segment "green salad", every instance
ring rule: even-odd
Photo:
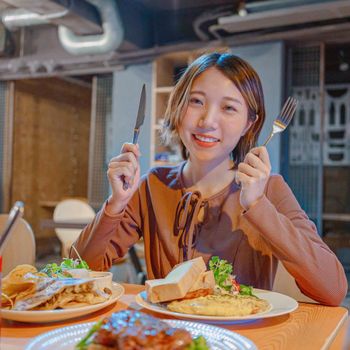
[[[235,278],[233,274],[233,267],[227,260],[221,259],[217,256],[213,256],[209,262],[209,269],[213,271],[215,282],[218,287],[224,291],[230,293],[235,294],[246,295],[254,296],[253,293],[253,287],[238,283]]]
[[[77,269],[83,269],[90,270],[88,264],[83,260],[79,259],[75,259],[63,258],[63,261],[59,264],[54,263],[45,265],[45,267],[44,268],[40,270],[40,272],[45,273],[47,276],[55,278],[70,278],[73,276],[66,270]]]

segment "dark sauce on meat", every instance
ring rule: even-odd
[[[183,329],[172,328],[165,322],[146,314],[135,311],[125,310],[113,314],[108,318],[104,319],[102,326],[95,334],[92,343],[113,349],[128,350],[150,349],[155,350],[184,350],[191,344],[192,340],[191,334],[187,331]]]

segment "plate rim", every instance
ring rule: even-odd
[[[169,324],[173,327],[178,328],[183,328],[187,325],[194,327],[200,324],[202,326],[213,330],[218,330],[224,334],[228,336],[233,338],[234,340],[238,340],[242,343],[243,342],[250,346],[241,350],[258,350],[256,344],[250,339],[245,336],[240,334],[235,331],[209,324],[194,322],[195,321],[172,319],[163,319],[159,318],[163,321]],[[86,332],[92,325],[96,323],[96,321],[91,322],[82,323],[66,326],[61,327],[45,332],[31,339],[25,346],[24,350],[36,350],[38,346],[43,341],[50,339],[50,336],[59,333],[68,333],[68,331],[80,330]]]
[[[277,317],[283,315],[288,314],[294,311],[299,307],[299,303],[293,298],[284,294],[278,292],[254,288],[254,293],[258,295],[260,298],[264,298],[261,294],[267,293],[272,296],[274,294],[287,299],[294,305],[287,310],[282,310],[278,311],[274,310],[273,304],[269,301],[271,308],[269,311],[251,315],[243,316],[214,316],[198,315],[175,312],[165,309],[158,305],[146,301],[143,295],[145,295],[146,291],[142,291],[135,296],[135,300],[138,305],[150,311],[178,318],[184,319],[195,320],[201,322],[205,321],[210,323],[233,322],[243,322],[257,320],[265,318]]]
[[[5,319],[19,322],[34,323],[53,322],[71,319],[85,315],[89,313],[97,311],[102,309],[118,301],[125,293],[125,289],[123,285],[119,283],[113,281],[112,284],[113,293],[111,298],[102,303],[101,303],[73,308],[62,309],[52,310],[29,310],[25,311],[13,310],[1,309],[1,317]],[[114,297],[113,294],[117,294]]]

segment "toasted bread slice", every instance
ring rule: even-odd
[[[206,266],[202,257],[199,257],[180,264],[176,265],[164,279],[150,280],[146,281],[146,287],[147,297],[150,302],[155,303],[164,302],[183,298],[192,287],[195,280],[195,284],[201,274],[206,271]]]

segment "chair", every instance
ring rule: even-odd
[[[8,237],[4,243],[1,252],[3,263],[2,267],[3,277],[7,274],[15,267],[20,264],[26,264],[35,265],[35,253],[36,249],[35,240],[34,234],[29,224],[23,219],[19,218],[12,230],[11,234]],[[2,232],[5,227],[8,220],[9,214],[0,214],[0,232]]]
[[[54,210],[53,218],[56,223],[60,222],[68,224],[70,223],[77,224],[87,224],[92,221],[95,216],[95,212],[91,206],[88,203],[81,199],[72,199],[63,200],[57,204]],[[62,228],[56,227],[55,232],[57,236],[61,242],[62,246],[61,253],[62,257],[69,257],[69,250],[71,246],[81,233],[81,229]]]
[[[293,276],[289,273],[281,262],[279,262],[278,265],[272,290],[289,296],[300,302],[304,302],[317,303],[316,301],[308,297],[301,292],[297,285]]]

